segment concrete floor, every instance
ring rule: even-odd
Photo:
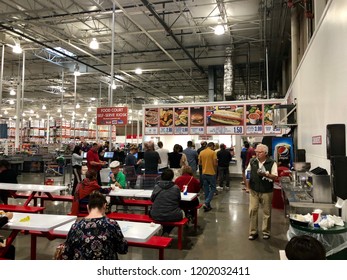
[[[283,210],[273,209],[272,216],[272,231],[270,240],[262,240],[261,234],[257,240],[251,241],[248,240],[248,227],[249,223],[248,212],[248,205],[249,195],[241,190],[240,178],[233,178],[230,190],[219,191],[218,195],[214,197],[212,204],[213,210],[205,213],[202,208],[199,212],[199,225],[196,232],[192,226],[186,227],[184,231],[184,239],[183,250],[177,250],[177,231],[174,229],[170,236],[174,238],[172,245],[165,252],[165,259],[170,260],[176,260],[180,259],[193,260],[198,259],[207,260],[211,259],[216,260],[279,260],[279,250],[284,248],[287,242],[286,237],[286,233],[289,226],[288,219],[285,218]],[[64,240],[56,240],[50,241],[45,238],[38,237],[37,259],[47,260],[52,259],[56,246]],[[157,259],[158,255],[157,250],[129,247],[129,251],[127,255],[119,255],[120,259],[125,260],[137,259],[138,260],[146,260]],[[16,247],[16,259],[26,260],[30,258],[30,236],[19,234],[14,243]],[[71,204],[63,202],[45,202],[46,209],[44,213],[59,214],[64,214],[69,212]],[[24,173],[18,177],[20,182],[27,183],[34,183],[43,184],[43,174],[29,173]],[[11,199],[9,203],[13,204],[24,201]],[[7,235],[10,232],[2,230],[0,234]],[[55,184],[62,178],[55,177]],[[65,182],[68,182],[68,176]]]

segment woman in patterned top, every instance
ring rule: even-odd
[[[118,259],[117,253],[122,254],[126,254],[128,251],[128,245],[117,222],[106,217],[105,218],[106,201],[105,197],[99,191],[94,191],[90,196],[88,206],[89,215],[83,219],[74,223],[69,231],[62,256],[62,260],[113,260]]]

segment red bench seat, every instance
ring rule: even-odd
[[[14,205],[4,204],[0,204],[0,210],[2,210],[8,212],[13,212],[30,213],[43,213],[43,209],[44,211],[45,207],[30,206]]]
[[[159,251],[159,260],[163,260],[164,258],[164,250],[169,246],[172,241],[172,238],[159,236],[153,236],[146,242],[134,242],[128,241],[128,246],[138,247],[145,248],[158,249]],[[66,239],[67,235],[63,234],[55,234],[52,229],[48,234],[37,231],[30,231],[31,237],[31,259],[36,259],[36,237],[45,237],[49,239],[49,240],[53,240],[57,238],[64,239]]]
[[[181,250],[182,246],[183,226],[189,222],[190,221],[186,218],[181,219],[183,220],[172,222],[167,222],[157,221],[153,220],[150,216],[141,214],[134,214],[122,213],[114,212],[107,215],[110,218],[116,220],[123,220],[137,222],[142,222],[149,223],[153,222],[154,223],[158,223],[164,226],[173,226],[178,228],[178,249]]]
[[[41,206],[44,206],[44,201],[46,200],[55,201],[72,202],[74,198],[72,195],[65,195],[51,194],[52,196],[52,198],[49,197],[45,194],[35,194],[34,199],[34,205],[37,205],[37,199],[41,199]],[[30,192],[29,194],[23,193],[16,193],[12,195],[15,198],[21,198],[26,199],[30,196]]]
[[[148,214],[148,207],[149,207],[153,204],[151,200],[147,200],[131,199],[123,199],[123,201],[122,205],[127,206],[135,206],[144,207],[145,209],[145,214]]]

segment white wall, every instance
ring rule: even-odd
[[[317,28],[303,59],[299,66],[294,80],[288,91],[288,96],[291,95],[297,99],[298,133],[298,148],[305,149],[307,162],[311,162],[312,168],[319,166],[324,168],[330,171],[330,162],[327,158],[326,153],[326,125],[329,124],[341,123],[346,124],[347,120],[346,116],[347,106],[347,0],[335,0],[329,2],[323,15],[320,24]],[[322,135],[322,145],[312,145],[312,136]]]

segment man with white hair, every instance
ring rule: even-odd
[[[276,162],[272,159],[268,157],[268,147],[262,144],[258,144],[255,150],[256,154],[256,158],[251,159],[246,170],[247,178],[248,189],[250,189],[250,195],[249,212],[250,220],[249,235],[248,240],[255,240],[258,236],[258,214],[259,204],[263,204],[263,210],[262,229],[263,239],[270,239],[271,223],[272,197],[273,197],[273,184],[278,175]]]

